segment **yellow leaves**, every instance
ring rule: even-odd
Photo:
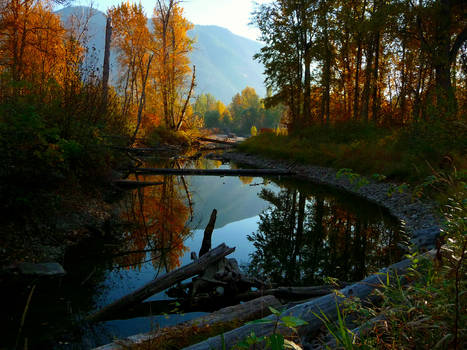
[[[226,109],[226,107],[221,101],[217,101],[216,104],[216,109],[220,116],[223,116]]]
[[[118,58],[121,65],[126,68],[122,70],[120,85],[122,92],[125,96],[125,104],[140,104],[142,92],[145,89],[144,113],[150,117],[145,119],[145,128],[150,120],[159,121],[162,115],[165,124],[171,128],[178,124],[184,113],[185,95],[190,83],[191,73],[189,63],[188,53],[192,50],[193,40],[188,37],[187,31],[193,28],[192,24],[183,17],[183,10],[176,0],[157,2],[152,21],[152,32],[147,25],[147,18],[141,5],[125,3],[112,7],[107,14],[112,17],[113,33],[113,46],[118,48],[120,53]],[[128,106],[126,111],[130,111],[132,107]],[[142,88],[146,86],[147,81],[147,89]]]
[[[153,84],[153,89],[156,93],[154,98],[162,102],[162,106],[153,105],[153,107],[162,109],[166,125],[172,128],[179,124],[180,120],[184,117],[182,112],[190,80],[191,71],[189,63],[188,53],[192,50],[193,40],[187,36],[187,32],[194,26],[183,17],[183,10],[176,1],[170,0],[167,2],[158,3],[154,11],[153,21],[154,35],[154,56],[156,61]]]

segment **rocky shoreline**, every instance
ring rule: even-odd
[[[410,193],[401,193],[396,191],[389,195],[390,191],[397,185],[385,182],[379,182],[369,179],[367,184],[361,186],[357,186],[344,176],[338,178],[336,169],[309,165],[304,165],[289,161],[268,159],[261,156],[244,153],[232,152],[224,152],[221,157],[225,160],[256,167],[276,169],[284,169],[293,171],[297,178],[313,182],[319,184],[324,184],[352,193],[387,209],[391,215],[398,219],[403,225],[405,230],[409,235],[412,244],[422,250],[429,250],[434,248],[436,244],[436,240],[440,233],[440,228],[439,219],[436,215],[436,204],[423,202],[417,199],[413,200]]]

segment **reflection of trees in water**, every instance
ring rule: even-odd
[[[124,213],[128,221],[134,223],[134,228],[125,233],[125,240],[126,244],[116,262],[121,266],[136,267],[140,268],[143,263],[151,260],[156,270],[163,268],[168,271],[180,266],[180,257],[187,251],[183,241],[192,233],[186,225],[189,218],[193,218],[193,205],[188,183],[183,176],[156,176],[152,175],[144,176],[139,175],[137,180],[163,182],[163,185],[140,188],[129,194]],[[218,168],[222,162],[196,157],[194,153],[175,160],[160,159],[153,163],[145,164],[149,167],[172,168]]]
[[[272,204],[260,216],[258,231],[247,237],[255,246],[255,251],[251,256],[250,269],[252,273],[262,275],[282,285],[309,285],[322,283],[323,276],[333,277],[343,281],[359,280],[378,267],[386,265],[397,258],[398,231],[392,229],[379,217],[375,217],[358,209],[359,203],[355,203],[355,210],[347,210],[334,198],[321,193],[311,196],[297,189],[283,189],[277,194],[269,190],[263,189],[259,196]]]
[[[147,187],[136,190],[128,197],[126,214],[128,220],[134,223],[134,229],[126,233],[126,248],[130,253],[119,258],[119,264],[131,267],[141,267],[142,263],[146,262],[148,253],[156,270],[163,268],[169,271],[179,266],[181,256],[188,250],[183,243],[191,231],[185,226],[191,212],[185,203],[185,198],[179,188],[184,186],[183,182],[174,176],[157,176],[155,180],[152,176],[150,181],[161,181],[164,185]]]

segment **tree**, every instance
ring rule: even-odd
[[[156,60],[156,69],[152,83],[152,88],[155,92],[155,98],[161,102],[162,106],[156,106],[156,109],[160,110],[167,127],[178,131],[185,121],[188,103],[195,85],[195,70],[192,71],[191,81],[188,80],[191,72],[189,65],[189,60],[188,55],[192,50],[193,40],[188,37],[187,32],[194,26],[183,17],[183,10],[180,6],[180,2],[175,0],[167,0],[169,1],[158,0],[155,7],[153,20],[154,36],[153,52]]]
[[[0,63],[1,70],[10,74],[15,81],[25,80],[37,82],[38,86],[44,87],[46,82],[53,79],[61,83],[66,63],[65,40],[66,31],[62,25],[59,16],[51,12],[51,6],[43,1],[27,0],[10,0],[3,1],[0,7],[0,52],[2,59]]]
[[[320,0],[298,1],[277,0],[257,8],[254,14],[254,21],[262,33],[261,40],[266,44],[256,56],[265,66],[266,84],[270,92],[264,103],[269,106],[282,102],[287,106],[289,129],[296,129],[315,121],[329,122],[352,119],[356,121],[373,122],[381,124],[401,124],[431,116],[458,117],[457,101],[465,95],[467,83],[464,61],[467,38],[467,21],[464,2],[457,0],[423,0],[415,2],[408,0],[383,1],[379,0]]]
[[[113,27],[113,45],[117,48],[119,53],[118,58],[120,65],[125,68],[125,73],[120,78],[120,90],[123,94],[123,99],[122,110],[124,115],[129,113],[136,114],[136,124],[132,140],[134,142],[140,126],[144,107],[146,102],[146,89],[151,66],[153,60],[151,36],[146,24],[146,17],[143,10],[142,5],[131,4],[127,2],[113,7],[109,11],[108,16],[112,19]]]
[[[417,25],[422,44],[421,48],[426,52],[434,69],[435,77],[435,90],[436,102],[438,113],[448,116],[455,116],[457,111],[457,105],[451,80],[452,79],[451,70],[457,58],[458,52],[467,40],[467,19],[465,7],[465,3],[460,0],[437,0],[435,1],[420,1],[418,7],[416,4],[414,9],[417,13]]]
[[[299,2],[283,0],[261,5],[254,13],[254,21],[261,32],[261,41],[265,42],[265,47],[254,57],[265,65],[265,83],[267,87],[274,94],[265,100],[266,106],[272,106],[282,102],[289,108],[290,116],[290,127],[294,128],[311,121],[310,100],[311,69],[312,53],[311,49],[313,37],[312,27],[313,19],[313,1],[308,0]]]

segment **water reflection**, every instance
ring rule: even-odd
[[[135,290],[153,279],[156,275],[190,262],[189,250],[199,252],[204,228],[213,208],[218,209],[218,217],[213,235],[213,246],[223,242],[238,249],[230,256],[248,265],[251,272],[262,276],[282,285],[306,285],[321,284],[323,276],[332,276],[344,281],[358,280],[379,267],[399,259],[397,248],[399,233],[396,223],[378,207],[356,198],[322,186],[305,185],[289,180],[243,177],[201,177],[149,176],[138,176],[141,181],[161,181],[163,185],[143,188],[128,192],[120,205],[120,217],[126,223],[109,228],[109,232],[90,235],[89,239],[68,249],[64,266],[68,274],[59,280],[41,281],[36,288],[23,332],[29,338],[29,349],[59,348],[57,342],[68,342],[79,348],[89,348],[129,334],[148,331],[153,326],[153,319],[144,317],[123,321],[113,321],[88,328],[83,318],[92,312]],[[29,288],[23,288],[23,294],[6,288],[4,315],[11,315],[0,319],[0,324],[11,337],[2,342],[14,346],[15,338]],[[218,168],[221,162],[187,158],[144,165],[150,167]],[[157,320],[162,326],[171,322],[160,316]],[[154,297],[160,299],[168,298],[162,294]]]
[[[124,203],[125,207],[123,214],[126,220],[133,222],[134,229],[125,233],[125,243],[126,251],[117,261],[120,266],[141,268],[142,264],[150,260],[156,270],[170,271],[180,266],[180,258],[186,253],[188,248],[184,244],[185,240],[192,233],[186,225],[190,216],[191,205],[186,205],[186,198],[182,197],[184,187],[188,196],[188,201],[191,202],[185,181],[173,176],[157,176],[156,180],[152,177],[151,181],[162,181],[162,185],[142,188],[130,193]]]
[[[301,188],[288,186],[277,193],[267,189],[261,190],[260,197],[271,205],[261,213],[257,231],[248,236],[249,241],[254,245],[255,251],[251,254],[250,273],[282,285],[312,285],[321,284],[325,276],[337,278],[342,281],[355,281],[361,279],[378,268],[399,259],[400,255],[397,245],[399,238],[399,230],[394,220],[382,215],[381,209],[356,201],[350,201],[341,195],[335,196],[318,188]]]

